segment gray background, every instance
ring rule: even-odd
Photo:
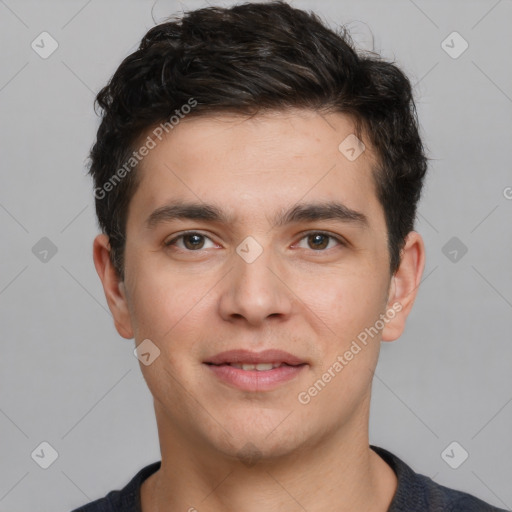
[[[146,30],[172,13],[205,5],[195,1],[42,1],[0,0],[0,39],[2,51],[0,71],[1,169],[0,208],[1,243],[0,304],[2,335],[0,369],[0,511],[66,511],[124,485],[143,466],[161,458],[151,398],[133,353],[134,342],[121,339],[115,331],[92,260],[92,241],[97,231],[93,208],[92,183],[84,174],[86,158],[99,123],[92,109],[94,94],[103,86],[124,57],[133,51]],[[416,224],[427,246],[427,263],[419,295],[402,339],[384,345],[374,384],[370,442],[392,450],[416,470],[448,486],[468,491],[504,509],[512,507],[512,344],[510,339],[512,298],[511,173],[512,95],[512,1],[410,1],[366,2],[354,1],[294,1],[294,6],[314,9],[333,26],[346,23],[363,48],[374,48],[403,67],[414,83],[421,126],[432,161]],[[450,468],[440,454],[454,440],[468,451],[470,457],[457,469]],[[60,46],[45,60],[30,47],[42,31],[48,31]],[[42,469],[30,455],[46,440],[59,454],[49,469]],[[457,59],[447,54],[441,43],[456,30],[470,45]],[[55,255],[34,254],[32,248],[45,236],[58,248]],[[461,50],[461,39],[447,40],[452,52]],[[452,237],[457,237],[455,245],[442,249]]]

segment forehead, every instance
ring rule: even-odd
[[[360,211],[373,222],[383,221],[382,211],[378,203],[372,172],[374,157],[368,145],[358,145],[352,121],[342,114],[321,114],[311,111],[295,110],[284,112],[272,112],[250,118],[226,114],[204,117],[186,118],[165,135],[139,164],[139,186],[133,198],[130,209],[138,219],[175,199],[216,204],[226,213],[225,217],[238,222],[245,222],[264,213],[266,219],[275,219],[284,207],[300,203],[337,202],[354,211]]]

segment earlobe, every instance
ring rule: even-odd
[[[116,329],[123,338],[129,339],[133,338],[133,331],[125,292],[123,282],[119,280],[118,274],[114,266],[111,261],[109,240],[108,236],[102,233],[95,238],[93,245],[93,258],[96,270],[101,281],[109,308],[112,314]]]
[[[400,265],[393,277],[390,286],[390,291],[386,308],[386,316],[388,320],[382,332],[382,341],[393,341],[400,337],[404,330],[407,317],[412,309],[418,290],[424,268],[425,260],[425,250],[422,237],[416,231],[412,231],[407,235],[405,244],[401,254],[401,260]]]

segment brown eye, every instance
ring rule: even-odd
[[[204,237],[201,235],[196,234],[193,234],[189,235],[185,235],[183,238],[185,247],[192,250],[196,249],[200,249],[203,247],[204,243]]]
[[[311,234],[313,235],[308,235],[308,241],[311,242],[310,245],[313,249],[324,249],[328,246],[329,238],[331,238],[326,235],[322,234]]]
[[[184,233],[165,243],[165,246],[175,246],[182,250],[187,251],[195,251],[203,249],[205,244],[205,240],[209,240],[208,237],[200,233],[192,232]],[[178,243],[180,240],[182,243]]]
[[[315,251],[320,252],[333,247],[328,247],[330,242],[334,241],[340,246],[345,245],[343,241],[337,237],[334,236],[327,233],[319,232],[312,232],[303,237],[301,240],[307,239],[307,248]]]

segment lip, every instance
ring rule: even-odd
[[[252,392],[269,391],[299,376],[305,369],[308,365],[304,363],[296,366],[283,366],[268,370],[261,371],[257,370],[244,370],[233,367],[227,364],[221,365],[205,364],[206,368],[210,370],[217,378],[227,384],[242,390]]]
[[[215,365],[230,363],[235,363],[239,364],[246,363],[250,364],[267,363],[286,363],[287,365],[294,366],[300,365],[306,363],[306,362],[291,354],[282,350],[272,349],[266,350],[259,352],[255,352],[247,350],[237,349],[239,350],[231,350],[219,353],[208,359],[205,363]]]
[[[279,350],[267,350],[260,352],[254,352],[246,350],[232,350],[217,354],[203,364],[220,380],[229,385],[245,391],[255,392],[264,391],[269,391],[299,376],[307,367],[308,363],[289,353]],[[228,363],[246,364],[271,363],[284,363],[286,365],[269,370],[245,370],[233,367]]]

